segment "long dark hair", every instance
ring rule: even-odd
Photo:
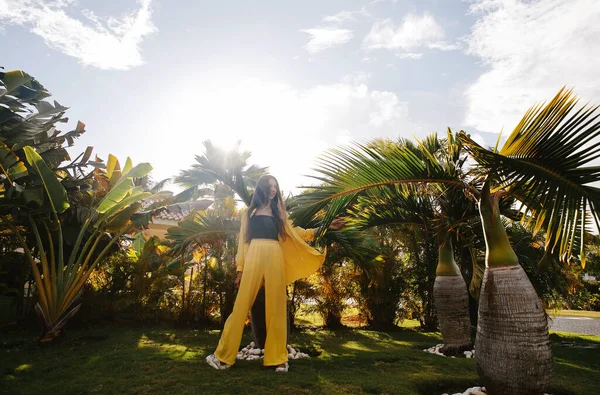
[[[279,237],[285,240],[286,234],[284,226],[284,222],[286,215],[285,205],[283,201],[279,187],[279,184],[275,177],[268,175],[262,175],[259,179],[249,207],[247,212],[248,218],[246,232],[246,242],[250,242],[252,238],[251,229],[249,221],[251,215],[255,209],[261,208],[269,204],[270,181],[270,180],[274,180],[277,186],[277,191],[275,197],[270,201],[270,205],[274,216],[275,224]]]

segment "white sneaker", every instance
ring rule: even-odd
[[[231,367],[231,365],[226,364],[222,364],[214,354],[210,354],[210,355],[206,357],[206,361],[209,365],[210,366],[217,370],[225,370]]]
[[[282,366],[278,366],[275,370],[275,372],[288,372],[289,366],[288,362],[285,362],[283,368]]]

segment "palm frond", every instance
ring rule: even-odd
[[[394,226],[409,226],[426,227],[430,225],[430,222],[436,215],[430,195],[423,193],[425,188],[419,188],[413,185],[394,185],[389,188],[383,189],[377,193],[370,193],[357,199],[357,204],[352,207],[349,211],[351,218],[348,223],[363,228],[369,228],[375,226],[389,225]]]
[[[320,158],[316,170],[320,174],[314,178],[321,182],[320,186],[310,187],[307,193],[300,196],[298,202],[300,206],[296,211],[295,215],[306,220],[312,217],[322,210],[327,209],[327,213],[324,219],[324,224],[328,225],[334,217],[342,213],[358,196],[367,192],[376,192],[395,185],[427,183],[443,183],[464,186],[463,182],[448,174],[440,164],[435,161],[425,161],[410,147],[397,145],[384,151],[372,146],[358,144],[352,147],[332,149]]]
[[[172,227],[167,230],[166,239],[170,241],[175,252],[185,251],[188,247],[201,244],[215,239],[219,239],[226,235],[234,235],[238,233],[241,225],[239,217],[223,217],[209,211],[203,213],[199,213],[192,219],[185,220],[179,223],[177,227]]]
[[[216,146],[209,140],[204,142],[205,151],[203,155],[196,155],[195,159],[197,163],[193,164],[190,169],[182,170],[175,181],[186,186],[204,186],[220,182],[231,188],[248,206],[250,204],[251,192],[260,176],[266,173],[267,168],[254,165],[248,166],[247,163],[251,155],[249,151],[239,151],[239,144],[234,150],[228,151],[222,149]]]
[[[497,180],[499,187],[507,190],[509,195],[520,201],[523,221],[533,219],[535,231],[546,230],[546,250],[558,252],[562,260],[569,259],[575,247],[583,248],[582,239],[594,221],[598,227],[600,210],[600,189],[590,184],[600,181],[600,167],[591,164],[600,158],[600,113],[597,106],[585,105],[576,110],[577,99],[571,91],[563,88],[548,104],[532,107],[526,114],[508,138],[501,150],[497,153],[479,146],[464,131],[459,134],[466,149],[478,163],[482,174]]]

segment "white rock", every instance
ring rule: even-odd
[[[265,350],[263,349],[261,349],[261,354],[265,355],[264,354]]]
[[[293,359],[293,354],[289,353],[288,356],[288,358]]]
[[[251,342],[250,345],[251,348],[254,348],[255,347],[255,343],[253,342]]]
[[[474,387],[470,390],[473,392],[481,392],[481,387],[475,386],[477,387]]]
[[[261,354],[261,350],[259,349],[252,349],[251,351],[250,349],[250,354],[255,355],[259,355]]]
[[[296,350],[292,347],[291,346],[290,350],[289,350],[291,354],[296,354]]]
[[[287,347],[286,347],[288,351],[291,351],[291,347],[292,349],[291,345],[287,345]]]

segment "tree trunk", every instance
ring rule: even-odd
[[[470,336],[470,324],[468,294],[465,282],[455,262],[451,239],[447,238],[439,247],[438,264],[434,286],[434,297],[440,329],[445,344],[440,351],[446,355],[453,356],[462,356],[464,351],[472,350],[472,344]]]
[[[552,375],[552,354],[548,331],[547,317],[538,297],[525,272],[520,266],[486,268],[479,303],[479,317],[476,341],[476,356],[478,373],[490,394],[542,394],[550,383]]]
[[[326,314],[324,321],[324,324],[325,328],[332,329],[338,329],[342,327],[343,326],[341,320],[341,315],[336,311],[329,310]]]
[[[470,336],[470,323],[468,297],[466,285],[462,275],[455,276],[440,276],[436,278],[434,288],[434,294],[438,320],[443,339],[444,345],[440,351],[446,355],[451,356],[462,356],[464,351],[470,351],[473,347]]]
[[[476,345],[477,371],[489,394],[542,394],[550,383],[552,375],[552,354],[548,331],[547,317],[533,286],[519,264],[518,259],[512,248],[500,217],[498,202],[503,193],[496,193],[492,198],[491,193],[487,181],[483,188],[479,205],[486,243],[486,266],[480,296]]]
[[[64,335],[64,326],[69,319],[79,311],[81,304],[79,304],[69,310],[58,320],[52,323],[49,322],[39,302],[35,305],[35,310],[41,325],[42,331],[39,341],[41,343],[48,343]],[[82,291],[81,291],[76,298],[79,299]]]

